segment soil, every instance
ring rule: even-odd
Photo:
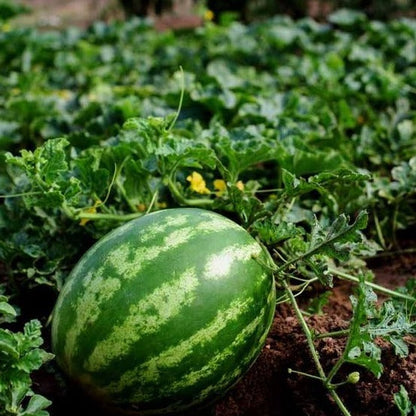
[[[32,12],[22,15],[16,19],[19,24],[35,26],[41,29],[60,29],[72,26],[77,26],[83,28],[87,27],[97,20],[105,21],[120,20],[126,18],[118,0],[18,0],[23,4],[29,7]],[[196,16],[193,1],[191,0],[183,0],[175,2],[171,11],[165,13],[161,16],[156,16],[153,12],[148,15],[152,19],[157,30],[175,29],[192,28],[200,25],[202,21],[200,16]]]
[[[280,304],[277,308],[273,324],[263,351],[255,363],[244,377],[220,400],[204,409],[197,410],[199,416],[336,416],[341,414],[338,408],[332,401],[320,382],[294,373],[289,374],[288,369],[297,370],[312,374],[316,373],[303,333],[289,304]],[[400,414],[393,401],[393,395],[402,384],[409,393],[411,400],[416,403],[416,347],[413,340],[409,339],[409,356],[404,359],[398,358],[390,345],[381,342],[384,371],[379,380],[366,370],[353,366],[345,367],[340,375],[341,379],[352,371],[360,371],[360,380],[357,384],[340,387],[337,391],[353,416],[396,416]],[[98,407],[73,386],[69,386],[52,362],[34,375],[34,390],[52,400],[53,404],[49,410],[51,416],[67,416],[79,413],[95,416],[110,416],[111,414]],[[323,333],[347,328],[351,313],[349,297],[353,291],[350,282],[338,281],[321,315],[314,315],[307,319],[308,323],[316,332]],[[410,255],[406,257],[388,258],[372,266],[377,283],[392,288],[403,285],[408,278],[416,278],[416,258]],[[327,338],[315,342],[321,361],[326,371],[330,369],[342,353],[345,342],[345,338]],[[188,414],[179,416],[195,416],[195,410]],[[310,297],[307,293],[304,297],[305,302]]]
[[[59,29],[71,26],[76,26],[86,28],[93,22],[97,20],[108,21],[123,19],[125,16],[118,0],[19,0],[19,2],[27,6],[31,9],[31,13],[19,17],[17,21],[19,24],[35,26],[41,29]],[[150,7],[149,16],[152,19],[157,30],[176,29],[192,28],[201,25],[202,21],[201,17],[196,13],[194,0],[174,0],[172,9],[164,12],[161,16],[156,15]],[[332,7],[330,2],[314,0],[308,0],[308,16],[319,19],[331,12]]]

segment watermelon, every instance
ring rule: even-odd
[[[52,330],[52,345],[58,364],[68,376],[101,402],[125,413],[143,415],[177,412],[210,402],[220,396],[235,383],[249,368],[261,351],[273,318],[275,307],[275,288],[272,275],[265,266],[264,252],[256,240],[244,229],[226,217],[211,211],[192,208],[174,208],[151,213],[122,225],[105,236],[88,250],[73,269],[59,296],[53,313]]]

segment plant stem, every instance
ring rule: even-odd
[[[349,329],[344,329],[346,330],[341,330],[330,332],[317,334],[313,336],[315,340],[320,339],[331,337],[333,338],[334,337],[346,336],[350,333]]]
[[[313,337],[311,332],[297,303],[295,296],[292,291],[287,281],[283,279],[283,285],[288,296],[295,311],[295,313],[301,325],[306,337],[308,345],[311,351],[312,357],[318,372],[321,379],[326,379],[326,375],[323,369],[319,360],[318,354],[313,343]]]
[[[389,251],[382,252],[369,257],[366,257],[366,259],[374,259],[379,258],[396,256],[406,254],[411,254],[416,253],[416,248],[408,248],[404,249]]]
[[[345,349],[344,352],[342,355],[331,369],[328,375],[327,380],[328,385],[332,385],[332,380],[339,370],[344,363],[345,361]]]
[[[352,416],[333,387],[331,387],[327,377],[319,359],[318,353],[313,342],[313,337],[311,332],[308,326],[298,305],[295,297],[289,286],[288,282],[284,279],[282,282],[287,294],[294,309],[298,320],[301,326],[306,337],[308,346],[310,351],[316,368],[318,372],[319,376],[325,386],[327,387],[330,394],[333,399],[338,406],[344,416]]]
[[[24,196],[37,195],[45,193],[41,191],[32,191],[30,192],[26,192],[11,194],[0,195],[1,200],[2,199],[11,198],[21,197]]]
[[[364,283],[368,286],[383,294],[390,296],[407,300],[414,302],[416,302],[416,298],[411,296],[394,291],[379,285],[371,282],[365,281]],[[328,270],[331,273],[338,276],[339,278],[357,283],[361,281],[356,277],[335,268],[329,267]]]
[[[321,250],[322,247],[330,244],[338,239],[343,235],[349,232],[350,230],[353,226],[349,226],[346,230],[341,233],[336,235],[320,244],[319,244],[306,252],[301,254],[298,256],[290,260],[284,264],[279,268],[278,267],[278,272],[280,272],[284,270],[290,266],[306,258],[310,257]]]
[[[321,382],[325,382],[324,381],[321,377],[307,373],[300,371],[294,370],[290,368],[289,367],[288,372],[289,374],[293,374],[292,373],[296,374],[309,378],[321,381]]]
[[[179,67],[180,70],[181,76],[180,80],[181,82],[181,89],[179,101],[177,110],[175,114],[174,118],[171,123],[167,130],[167,131],[171,131],[174,126],[175,125],[180,113],[183,103],[185,87],[185,78],[182,66]]]
[[[392,226],[392,236],[393,244],[395,248],[400,248],[400,247],[397,240],[397,231],[398,227],[397,223],[397,219],[399,211],[400,202],[400,199],[402,198],[398,197],[395,204],[393,213]]]
[[[124,221],[128,221],[139,217],[144,215],[145,214],[141,212],[137,212],[128,214],[115,214],[93,213],[88,213],[86,212],[82,213],[82,212],[77,215],[77,218],[82,219],[82,218],[86,219],[95,220],[109,220]]]
[[[381,245],[385,250],[386,246],[385,239],[384,239],[380,224],[378,216],[375,210],[373,212],[374,221],[376,229],[377,234]]]

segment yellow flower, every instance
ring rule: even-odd
[[[62,90],[58,90],[56,93],[58,96],[59,97],[66,100],[70,98],[71,96],[71,92],[69,90],[65,89],[60,89]]]
[[[210,194],[210,190],[206,187],[206,183],[202,176],[202,175],[195,171],[185,179],[190,182],[190,189],[195,192],[202,194]]]
[[[11,27],[10,23],[3,23],[3,25],[1,25],[1,31],[4,32],[8,32],[12,30],[12,25]]]
[[[225,193],[226,189],[226,184],[224,180],[220,179],[217,179],[213,181],[214,189],[216,190],[216,194],[218,197],[223,195]]]
[[[226,191],[226,184],[224,180],[221,179],[217,179],[213,181],[214,188],[216,189],[216,194],[218,197],[223,195]],[[245,190],[244,189],[244,185],[242,181],[241,180],[236,183],[236,187],[241,191]]]
[[[101,206],[102,201],[98,199],[94,204],[94,205],[90,207],[83,210],[83,212],[90,214],[94,214],[97,212],[97,208],[100,204]],[[81,218],[79,225],[84,226],[91,220],[88,218]]]
[[[145,210],[147,209],[145,204],[143,203],[141,203],[137,205],[137,209],[141,212],[147,211]]]
[[[214,14],[212,10],[207,9],[206,11],[205,9],[204,16],[204,20],[207,21],[212,21],[214,18]]]

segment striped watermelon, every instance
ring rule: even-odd
[[[274,314],[275,296],[274,283],[271,275],[258,260],[264,255],[260,246],[243,228],[221,215],[201,209],[181,208],[159,211],[129,222],[114,230],[94,245],[82,258],[73,270],[61,292],[54,311],[52,327],[53,350],[62,369],[89,393],[109,405],[133,414],[157,414],[183,410],[216,398],[237,381],[256,359],[266,338]]]

